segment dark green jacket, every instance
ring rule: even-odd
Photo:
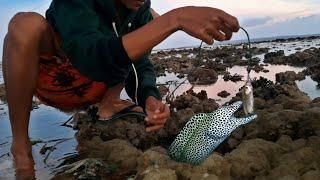
[[[54,0],[46,13],[46,17],[49,22],[57,33],[61,36],[62,42],[62,49],[70,59],[73,65],[84,75],[96,81],[104,82],[110,87],[120,83],[126,83],[126,90],[129,96],[134,99],[135,87],[135,80],[131,65],[132,63],[125,50],[122,43],[122,36],[144,25],[153,19],[150,10],[150,1],[148,0],[137,12],[131,12],[124,8],[125,18],[121,21],[116,15],[114,0]],[[152,65],[149,60],[147,54],[134,63],[136,68],[139,79],[138,99],[139,105],[144,105],[145,101],[148,96],[153,96],[160,99],[160,94],[155,85],[156,81],[156,77]],[[118,38],[112,24],[115,24],[119,36]]]

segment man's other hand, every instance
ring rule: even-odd
[[[148,132],[152,132],[160,129],[163,128],[167,120],[170,116],[170,112],[169,107],[160,100],[157,99],[151,96],[147,98],[146,103],[146,110],[147,116],[145,119],[146,121],[150,126],[146,128],[147,133]]]

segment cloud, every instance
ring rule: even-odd
[[[236,15],[245,16],[250,15],[250,16],[254,15],[259,17],[277,14],[286,14],[292,12],[306,9],[311,8],[315,5],[319,7],[319,4],[309,3],[306,1],[296,1],[273,0],[267,0],[263,1],[259,0],[226,0],[222,1],[206,0],[169,0],[155,1],[155,0],[151,2],[155,5],[153,7],[161,11],[168,10],[178,7],[194,5],[192,6],[207,6],[212,7],[219,8]]]
[[[272,17],[261,17],[263,18],[258,18],[246,19],[241,22],[241,25],[245,27],[251,27],[255,26],[262,25],[273,19]]]
[[[263,0],[225,0],[221,1],[215,0],[152,0],[152,7],[161,14],[163,14],[175,8],[186,6],[207,6],[221,9],[239,18],[241,25],[247,27],[254,38],[283,35],[310,34],[315,33],[320,29],[320,4],[319,0]],[[0,29],[0,58],[2,53],[2,44],[4,36],[7,31],[7,25],[10,19],[16,12],[23,11],[35,11],[43,14],[50,4],[51,0],[1,0],[0,13],[0,20],[1,24]],[[188,46],[193,45],[198,45],[200,41],[189,36],[182,32],[177,32],[157,47],[163,48]],[[243,39],[246,37],[241,33],[237,33],[233,39]]]
[[[239,19],[241,26],[248,28],[253,38],[269,37],[273,36],[309,34],[319,33],[318,29],[320,29],[320,24],[317,17],[320,16],[320,4],[319,0],[267,0],[263,1],[259,0],[236,0],[238,1],[230,0],[218,1],[200,0],[196,1],[192,0],[164,0],[160,1],[153,1],[153,7],[161,13],[168,11],[174,8],[188,5],[201,6],[206,6],[219,8],[235,16]],[[183,33],[179,32],[173,35],[158,46],[158,48],[179,47],[199,44],[199,41]],[[233,40],[244,39],[245,37],[243,33],[238,33],[234,35]]]
[[[320,30],[320,15],[309,15],[311,16],[293,18],[283,21],[276,21],[272,23],[268,23],[261,26],[257,26],[249,29],[252,34],[253,37],[269,37],[276,36],[295,35],[314,34],[318,34],[320,33],[319,28]]]
[[[305,17],[297,17],[289,20],[283,21],[279,21],[275,23],[267,23],[260,25],[254,26],[247,28],[250,34],[251,38],[256,38],[269,37],[295,35],[315,34],[319,34],[320,24],[320,15],[312,15]],[[181,32],[176,33],[156,47],[161,49],[166,48],[172,48],[192,46],[196,46],[200,44],[200,41],[185,34]],[[239,33],[234,34],[233,40],[245,39],[244,33],[240,31]]]

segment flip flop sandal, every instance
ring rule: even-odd
[[[97,115],[98,109],[98,107],[93,107],[89,108],[88,113],[92,118],[92,120],[96,123],[104,124],[108,124],[113,122],[116,120],[126,117],[132,117],[132,116],[141,118],[143,121],[143,119],[148,116],[144,113],[134,111],[132,110],[136,107],[139,107],[135,104],[133,105],[132,105],[123,109],[119,112],[115,114],[111,117],[108,119],[102,119]]]

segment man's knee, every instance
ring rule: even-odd
[[[36,38],[40,38],[42,33],[44,33],[49,30],[50,27],[45,18],[39,14],[31,12],[22,12],[18,13],[13,17],[9,23],[8,28],[8,32],[7,37],[9,40],[13,40],[21,42],[27,42],[31,40],[36,40]]]

